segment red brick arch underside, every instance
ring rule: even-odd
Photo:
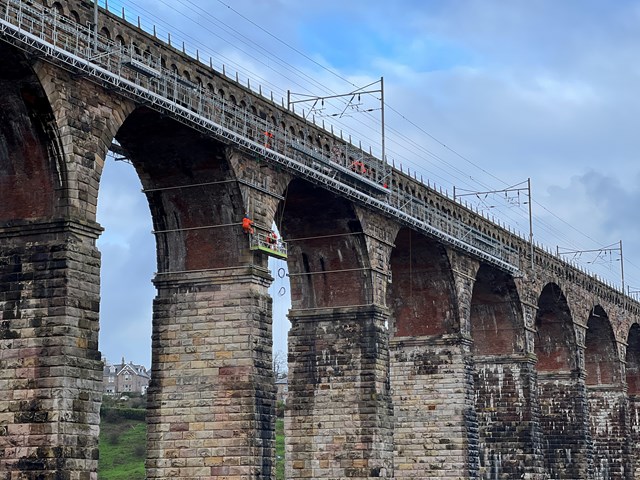
[[[286,189],[286,200],[282,202],[277,213],[277,220],[283,238],[288,242],[289,254],[288,264],[290,272],[292,303],[293,309],[368,305],[372,303],[373,296],[369,258],[361,225],[352,204],[347,200],[300,179],[294,179]]]
[[[538,300],[538,309],[535,323],[536,327],[535,352],[537,359],[537,370],[543,372],[570,372],[576,368],[576,344],[571,315],[565,295],[557,284],[549,283],[543,289]]]
[[[59,172],[57,159],[61,156],[59,137],[50,104],[37,77],[20,52],[4,44],[0,44],[0,117],[0,223],[15,220],[32,220],[54,216],[61,203],[60,194],[64,172]]]
[[[146,192],[156,233],[159,272],[212,269],[235,266],[248,255],[248,241],[240,226],[244,211],[242,197],[227,160],[225,146],[151,110],[141,107],[129,115],[117,133],[116,138],[125,150],[136,169]]]
[[[631,326],[628,336],[626,354],[626,380],[629,396],[640,396],[640,326],[636,323]]]
[[[459,329],[459,322],[456,315],[454,282],[448,257],[443,246],[432,240],[407,228],[399,230],[391,257],[392,282],[389,286],[387,302],[392,312],[392,331],[395,336],[420,336],[453,333]]]
[[[620,382],[619,362],[615,338],[613,330],[607,314],[601,306],[597,305],[591,309],[588,321],[585,343],[585,361],[586,379],[585,381],[587,385],[607,385],[616,384]]]
[[[478,355],[506,355],[514,353],[520,353],[524,351],[524,328],[518,294],[512,277],[508,274],[486,264],[482,264],[478,271],[472,294],[470,319],[472,336],[474,343],[474,353]]]

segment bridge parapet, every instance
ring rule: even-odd
[[[223,141],[235,143],[237,147],[262,157],[332,191],[379,210],[403,223],[511,272],[518,271],[518,258],[508,246],[492,240],[472,226],[466,225],[446,212],[439,211],[410,194],[385,185],[392,169],[389,165],[297,116],[271,102],[271,107],[289,121],[274,126],[275,118],[247,103],[237,104],[235,97],[227,99],[206,91],[172,71],[162,68],[162,62],[140,53],[138,47],[129,47],[100,36],[96,38],[91,30],[72,21],[58,18],[56,11],[14,0],[3,0],[2,33],[9,41],[29,50],[50,55],[50,59],[74,70],[142,105],[146,105]],[[245,88],[246,97],[265,104],[270,102]],[[237,82],[227,81],[233,88],[243,90]],[[80,16],[77,12],[71,16],[81,22]],[[207,67],[198,63],[202,70]],[[303,127],[296,131],[296,125]]]
[[[530,276],[541,269],[550,270],[561,278],[578,283],[584,288],[634,313],[640,312],[640,304],[612,287],[565,261],[539,248],[534,248],[534,265],[531,269],[531,246],[527,241],[398,170],[291,111],[235,80],[194,58],[103,8],[99,17],[100,36],[96,39],[91,29],[82,26],[92,23],[93,3],[82,0],[55,2],[49,11],[56,21],[48,25],[35,9],[49,6],[46,0],[35,5],[13,0],[2,0],[4,19],[40,37],[117,73],[121,80],[133,82],[154,94],[143,98],[128,85],[123,85],[134,99],[162,110],[167,108],[185,123],[199,123],[199,127],[211,133],[211,125],[202,120],[211,120],[223,128],[214,132],[227,139],[232,131],[245,137],[245,147],[254,154],[285,166],[317,183],[380,210],[414,228],[510,272]],[[169,103],[158,101],[158,95],[168,99]],[[7,25],[3,25],[3,35],[7,34]]]
[[[286,109],[108,13],[97,43],[86,24],[92,3],[75,0],[58,5],[67,19],[26,1],[0,0],[0,41],[24,49],[51,90],[73,90],[80,111],[89,92],[109,89],[110,99],[91,97],[101,107],[112,108],[112,97],[127,104],[117,112],[108,132],[93,143],[78,141],[94,119],[74,125],[73,134],[61,135],[71,163],[81,164],[91,181],[73,197],[80,208],[96,198],[101,158],[94,145],[106,148],[114,132],[136,166],[155,214],[160,270],[156,282],[154,384],[150,390],[155,419],[149,467],[153,478],[180,477],[168,468],[190,462],[184,476],[272,475],[274,394],[270,378],[271,300],[266,291],[271,280],[262,254],[252,253],[237,221],[246,210],[265,232],[279,216],[284,238],[290,241],[289,262],[293,308],[291,384],[297,397],[295,458],[289,465],[300,477],[363,478],[400,475],[425,477],[425,468],[455,464],[446,478],[458,478],[465,469],[473,479],[486,464],[506,472],[502,458],[531,465],[526,473],[540,479],[538,393],[544,406],[543,431],[562,448],[576,443],[564,428],[576,424],[575,437],[589,446],[586,403],[566,405],[620,380],[629,324],[637,320],[638,304],[608,285],[502,227]],[[89,330],[64,339],[85,349],[76,355],[98,376],[97,327],[98,263],[93,241],[98,229],[78,257],[73,240],[48,253],[20,245],[0,262],[8,289],[0,315],[11,329],[3,343],[21,359],[33,353],[9,348],[16,335],[36,335],[30,345],[49,340],[48,332],[31,329],[62,310],[46,310],[53,286],[83,278],[77,292],[59,292],[61,305],[89,291],[77,312],[74,302],[59,321],[64,327],[90,319]],[[625,407],[618,398],[592,395],[592,411],[599,409],[598,427],[625,427],[606,420]],[[59,261],[58,248],[71,265],[50,283],[28,284],[32,269],[48,271]],[[85,392],[65,388],[79,373],[69,370],[55,395],[85,399]],[[79,428],[97,425],[97,399],[87,404]],[[59,99],[51,108],[72,122],[81,116]],[[220,456],[198,448],[200,437],[229,449]],[[607,457],[618,458],[618,443],[599,438]],[[85,449],[70,453],[80,458],[95,450],[95,435],[88,436]],[[504,444],[490,453],[493,424]],[[404,461],[394,467],[392,449],[400,444]],[[513,420],[513,405],[520,405],[527,423]],[[1,420],[15,427],[31,407],[25,404],[17,419]],[[44,70],[64,73],[65,78],[54,84]],[[186,391],[201,403],[186,405],[179,396]],[[586,457],[589,449],[580,447],[564,455]],[[215,400],[223,419],[208,417]],[[89,285],[84,285],[84,264],[92,267]],[[88,395],[99,396],[97,376]],[[11,432],[10,442],[26,430],[23,426]],[[509,478],[520,478],[520,466],[514,466]],[[46,404],[55,422],[59,408]],[[517,431],[527,433],[514,441],[506,438]],[[7,238],[26,234],[21,231],[6,231]],[[20,307],[34,300],[34,313]],[[238,446],[235,431],[242,432],[243,444]],[[33,372],[46,381],[48,370]],[[570,375],[563,387],[555,379]],[[168,152],[175,142],[181,155]],[[415,423],[425,426],[418,439]],[[535,368],[544,373],[538,386]],[[70,187],[86,179],[72,177]],[[594,380],[604,370],[607,381]],[[81,467],[95,470],[95,460]],[[79,83],[94,89],[75,89]]]
[[[576,265],[537,245],[532,248],[530,242],[513,232],[454,200],[446,195],[412,178],[409,175],[393,170],[393,182],[399,186],[398,190],[409,192],[414,201],[430,205],[436,210],[454,218],[478,232],[490,243],[506,247],[517,259],[520,274],[527,278],[553,279],[562,283],[571,283],[611,304],[621,307],[631,315],[640,315],[640,302],[630,297],[615,286],[604,281]],[[533,264],[530,258],[533,250]]]

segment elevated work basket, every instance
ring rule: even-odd
[[[283,259],[287,259],[287,248],[286,243],[279,239],[271,239],[267,234],[260,232],[256,232],[250,235],[250,250],[258,250],[276,258]]]

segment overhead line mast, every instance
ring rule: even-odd
[[[338,94],[326,96],[316,96],[300,93],[293,93],[287,89],[287,109],[291,111],[294,104],[314,102],[313,103],[308,113],[312,113],[319,101],[324,106],[324,100],[347,97],[351,97],[341,112],[328,115],[329,116],[341,118],[351,105],[357,94],[359,100],[360,95],[380,93],[380,97],[381,125],[381,159],[386,162],[385,143],[384,91],[384,81],[382,76],[380,80],[376,81],[345,94]],[[371,90],[364,90],[379,83],[381,88]],[[292,96],[307,97],[299,100],[291,100]],[[377,109],[367,109],[360,112],[370,112]]]

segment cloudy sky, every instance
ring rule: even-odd
[[[291,93],[321,96],[344,94],[384,78],[386,155],[389,160],[447,191],[469,193],[504,189],[531,179],[534,239],[553,251],[606,249],[600,256],[586,253],[568,257],[614,284],[620,286],[619,240],[623,241],[625,280],[631,290],[640,289],[639,182],[640,133],[636,128],[640,114],[640,1],[574,0],[379,0],[306,1],[280,0],[109,0],[109,8],[124,14],[150,31],[155,23],[159,38],[166,39],[169,31],[173,44],[212,62],[217,69],[239,78],[278,100]],[[100,191],[99,222],[107,229],[98,243],[103,253],[103,291],[100,350],[111,360],[128,359],[150,366],[151,301],[155,293],[150,281],[156,266],[149,211],[132,167],[123,162],[108,162]],[[366,95],[348,106],[335,99],[313,112],[318,123],[324,121],[379,154],[380,150],[380,97]],[[469,195],[463,198],[484,212],[528,236],[528,194],[521,193]],[[275,296],[275,350],[286,350],[286,297]],[[276,279],[275,290],[288,289],[286,280]]]

